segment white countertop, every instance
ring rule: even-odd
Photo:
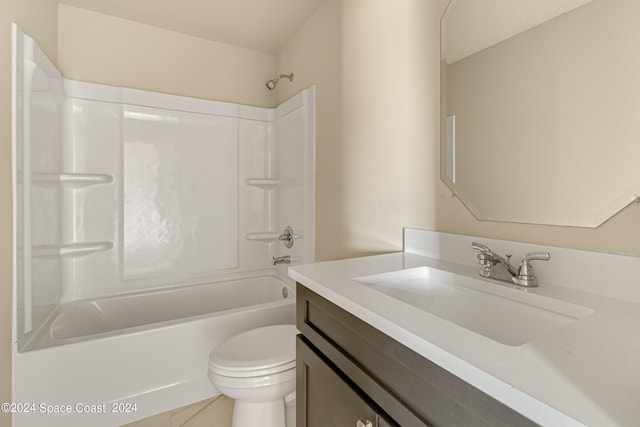
[[[538,288],[526,289],[479,277],[478,269],[405,252],[289,267],[290,277],[347,311],[525,416],[544,426],[640,426],[640,304],[547,284],[541,281]],[[593,309],[593,314],[517,347],[503,344],[456,325],[353,280],[358,277],[412,268],[421,266],[437,268],[487,281],[487,286],[507,286]]]

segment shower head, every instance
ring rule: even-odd
[[[287,78],[291,81],[293,81],[294,74],[292,73],[289,75],[281,75],[276,78],[270,80],[266,82],[266,85],[269,90],[274,90],[276,86],[278,81],[282,78]]]
[[[269,90],[274,90],[276,86],[277,82],[280,79],[278,78],[274,79],[273,79],[266,82],[266,85]]]

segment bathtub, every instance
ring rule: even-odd
[[[273,272],[211,283],[120,295],[112,297],[72,302],[57,307],[45,324],[27,344],[25,351],[14,353],[13,367],[14,383],[13,401],[28,404],[28,410],[13,415],[14,427],[43,426],[117,426],[220,394],[207,380],[208,352],[220,342],[243,330],[265,325],[295,322],[295,288],[289,280]]]

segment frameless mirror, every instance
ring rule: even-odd
[[[477,218],[483,220],[590,227],[596,227],[640,196],[640,49],[640,2],[636,0],[451,0],[442,20],[441,78],[441,178]]]

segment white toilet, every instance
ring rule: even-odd
[[[285,422],[285,397],[291,396],[295,389],[295,337],[297,333],[295,325],[273,325],[249,330],[238,334],[221,343],[210,352],[208,377],[213,385],[222,393],[235,400],[232,423],[232,427],[295,427]]]

